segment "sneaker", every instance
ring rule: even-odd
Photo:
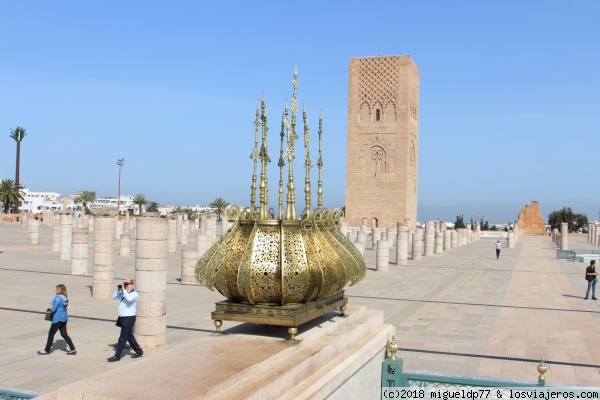
[[[50,352],[42,351],[38,351],[37,354],[40,355],[48,355],[49,353]]]
[[[74,350],[68,351],[65,353],[68,355],[77,355],[77,350],[73,349]]]

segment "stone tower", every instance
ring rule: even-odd
[[[392,228],[399,222],[407,222],[410,228],[415,226],[417,214],[419,87],[419,69],[408,55],[350,58],[349,76],[348,127],[346,181],[346,215],[351,226],[360,226],[363,218],[373,221],[373,225]]]

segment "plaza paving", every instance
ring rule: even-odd
[[[503,248],[500,260],[496,260],[493,239],[486,239],[399,267],[395,265],[392,249],[390,272],[375,272],[374,267],[375,253],[368,249],[365,255],[369,270],[364,281],[346,291],[350,304],[383,310],[386,321],[397,328],[397,340],[406,371],[422,371],[535,381],[538,375],[536,368],[540,358],[546,360],[550,368],[546,376],[549,384],[600,386],[600,302],[582,299],[585,292],[584,272],[586,264],[555,260],[556,247],[548,237],[521,237],[513,249]],[[4,324],[0,336],[0,386],[17,388],[47,393],[60,387],[106,371],[121,368],[125,371],[139,361],[126,357],[116,363],[107,363],[119,333],[114,324],[118,305],[113,299],[92,299],[91,294],[92,276],[72,276],[70,261],[59,261],[58,254],[50,251],[50,228],[42,224],[39,245],[29,245],[23,228],[17,223],[0,224],[0,317]],[[195,239],[192,234],[188,245],[178,246],[178,253],[168,254],[167,317],[167,347],[146,351],[144,358],[160,358],[165,351],[210,335],[214,330],[210,314],[222,296],[203,287],[179,284],[181,250],[195,248]],[[45,357],[35,353],[44,347],[49,323],[43,320],[44,311],[53,297],[55,284],[67,285],[70,301],[68,330],[78,350],[78,356],[67,356],[63,339],[57,334],[52,353]],[[115,254],[115,286],[125,278],[134,277],[134,252],[128,257],[122,257]],[[234,334],[255,334],[263,328],[244,330],[235,327],[236,323],[224,321],[223,329]],[[570,238],[570,248],[592,248],[584,238]],[[286,328],[269,328],[281,330],[281,338],[286,336]],[[90,272],[93,251],[90,247]]]

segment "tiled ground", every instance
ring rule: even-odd
[[[582,300],[585,291],[584,264],[555,260],[555,245],[546,237],[521,237],[514,249],[503,249],[500,260],[495,259],[494,240],[486,239],[399,267],[393,264],[395,251],[391,251],[390,271],[386,273],[374,271],[375,252],[367,250],[368,274],[364,281],[346,291],[352,304],[383,310],[386,321],[397,327],[397,338],[406,371],[426,370],[435,372],[536,381],[537,360],[549,360],[548,383],[600,387],[600,302]],[[93,299],[90,294],[91,276],[70,276],[70,261],[58,261],[58,254],[50,252],[50,227],[41,225],[41,244],[33,247],[27,243],[25,232],[19,224],[0,224],[0,317],[4,324],[0,336],[0,385],[46,392],[104,371],[131,366],[136,361],[125,357],[120,363],[106,363],[119,332],[114,323],[117,304],[111,299]],[[146,352],[145,357],[159,357],[166,350],[211,334],[214,328],[209,314],[222,296],[203,287],[180,285],[181,246],[177,252],[168,256],[167,314],[168,318],[168,347]],[[64,355],[64,340],[57,335],[53,354],[39,357],[35,352],[43,347],[49,325],[42,316],[57,283],[65,283],[69,291],[71,317],[68,327],[79,353],[73,357]],[[115,283],[134,275],[134,253],[128,257],[115,256]],[[571,248],[590,248],[584,238],[570,238]],[[194,248],[195,238],[191,237],[184,249]],[[233,322],[225,322],[224,329],[235,331]],[[513,357],[521,360],[503,360],[490,357]]]

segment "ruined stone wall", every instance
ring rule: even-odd
[[[524,207],[520,212],[518,216],[518,226],[520,235],[534,236],[535,235],[543,236],[547,235],[544,220],[540,211],[539,205],[538,201],[534,201]]]

